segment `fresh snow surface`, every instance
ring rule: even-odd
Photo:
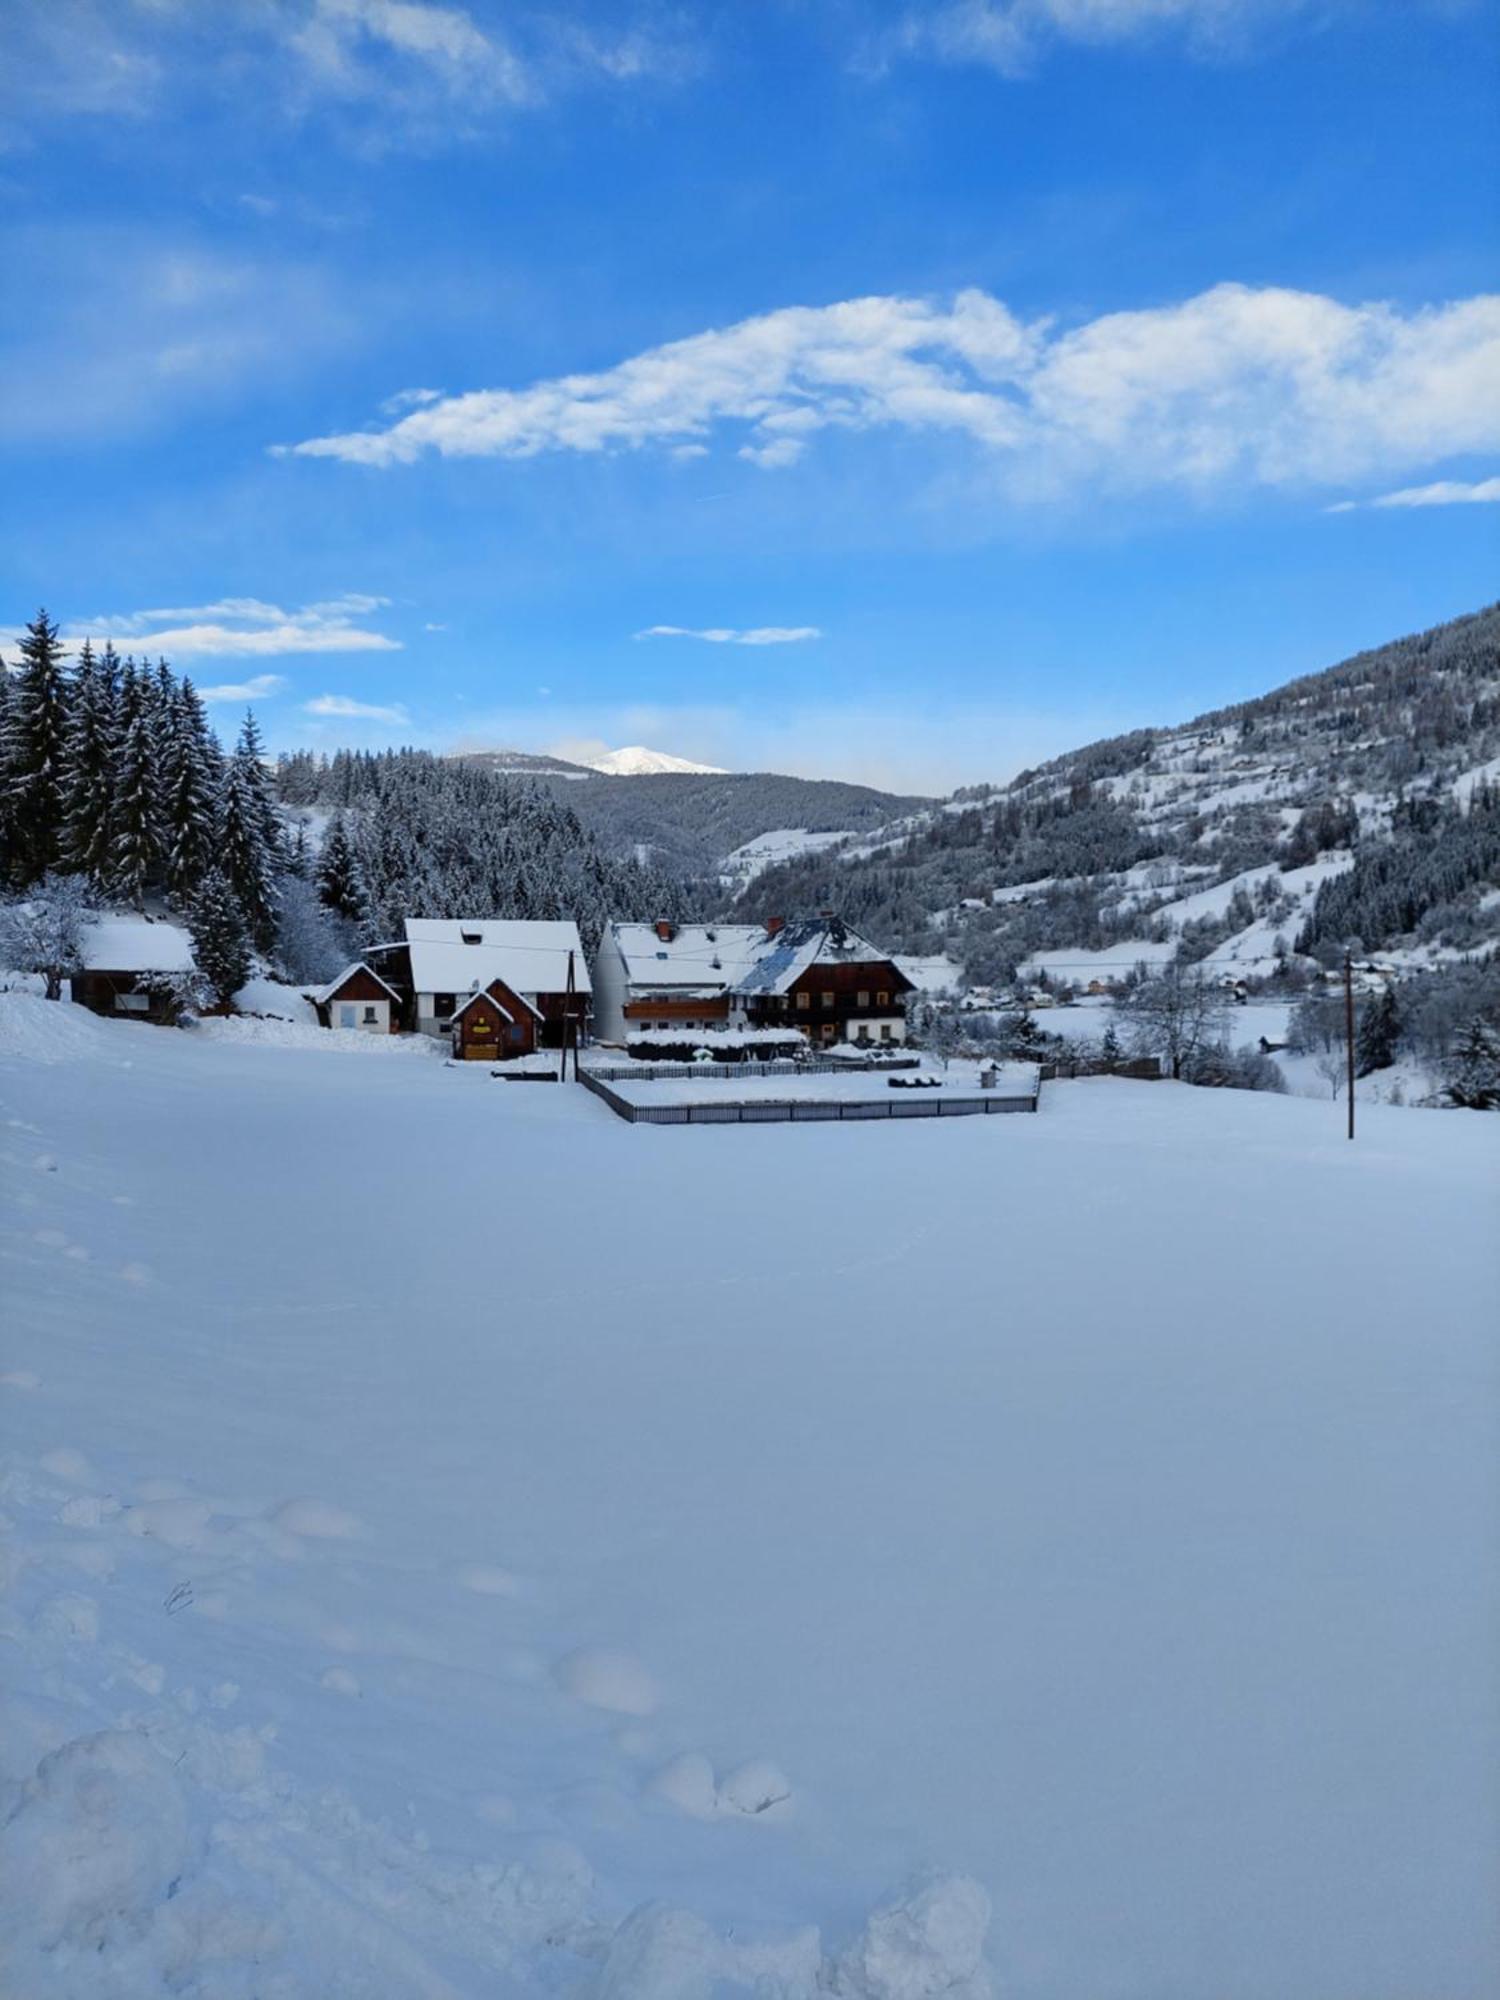
[[[848,831],[812,831],[801,828],[782,828],[761,834],[729,853],[719,865],[721,878],[739,892],[748,886],[770,866],[807,854],[819,852],[852,838]]]
[[[430,1060],[342,1061],[385,1038],[329,1035],[296,1047],[105,1021],[24,995],[0,995],[7,1725],[0,1737],[0,1989],[23,2000],[336,2000],[569,1995],[571,2000],[1094,2000],[1350,2000],[1363,1994],[1477,2000],[1497,1990],[1496,1365],[1500,1119],[1368,1109],[1353,1147],[1330,1104],[1105,1080],[1048,1086],[1037,1117],[664,1131],[625,1125],[576,1087],[505,1089]]]
[[[609,751],[587,761],[589,768],[603,774],[619,776],[677,774],[702,775],[723,775],[723,768],[690,761],[668,753],[637,745]]]

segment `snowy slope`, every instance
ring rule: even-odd
[[[573,2000],[827,2000],[1126,1995],[1302,2000],[1388,1992],[1477,2000],[1495,1989],[1494,1464],[1497,1120],[1370,1110],[1354,1148],[1327,1104],[1104,1081],[1051,1087],[1036,1118],[719,1130],[628,1128],[574,1087],[514,1087],[417,1057],[350,1060],[294,1028],[295,1047],[149,1029],[0,995],[6,1349],[2,1370],[9,1708],[0,1803],[0,1987],[31,2000],[573,1995]]]
[[[607,775],[626,776],[686,774],[693,775],[725,775],[723,768],[694,762],[637,744],[610,751],[588,761],[589,768]]]

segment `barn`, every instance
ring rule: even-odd
[[[181,1011],[180,984],[196,971],[190,936],[181,926],[140,915],[113,915],[96,919],[89,925],[82,949],[82,968],[70,978],[71,999],[100,1015],[168,1024],[176,1021]]]

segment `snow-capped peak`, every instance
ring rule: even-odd
[[[643,746],[636,745],[613,750],[587,760],[590,768],[603,774],[620,776],[674,774],[723,775],[723,768],[695,762]]]

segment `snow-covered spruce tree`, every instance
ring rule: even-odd
[[[1476,1014],[1460,1031],[1444,1064],[1445,1091],[1452,1105],[1480,1110],[1500,1110],[1500,1029]]]
[[[115,754],[108,878],[111,892],[141,910],[147,893],[159,883],[163,875],[164,852],[160,794],[160,747],[155,726],[155,704],[147,678],[127,659],[120,690],[120,731]]]
[[[340,918],[322,902],[314,885],[294,872],[282,877],[273,954],[278,967],[292,983],[315,982],[320,985],[333,977],[354,954],[354,940],[348,919]]]
[[[1105,1027],[1100,1046],[1101,1060],[1111,1064],[1117,1064],[1122,1058],[1122,1051],[1117,1031],[1112,1020]]]
[[[61,845],[63,865],[101,887],[107,884],[110,868],[111,807],[115,773],[117,724],[116,705],[118,665],[111,653],[107,660],[95,655],[89,641],[83,643],[68,691],[68,717],[64,735],[61,777]]]
[[[1137,1054],[1159,1056],[1168,1064],[1171,1077],[1181,1080],[1185,1065],[1202,1050],[1221,1040],[1229,1008],[1222,991],[1197,969],[1174,961],[1153,972],[1145,972],[1117,1004],[1129,1025],[1131,1043]]]
[[[58,626],[42,609],[26,627],[19,644],[20,667],[11,679],[4,719],[4,737],[0,744],[0,788],[4,795],[8,833],[8,873],[20,887],[35,880],[55,863],[59,853],[62,815],[61,788],[67,696]]]
[[[369,914],[369,903],[346,828],[343,813],[334,814],[328,826],[323,845],[317,875],[318,892],[324,905],[337,916],[356,924],[363,923]]]
[[[1356,1071],[1360,1077],[1393,1066],[1399,1052],[1403,1023],[1394,987],[1388,986],[1373,1001],[1362,1008],[1356,1035]]]
[[[229,760],[225,776],[218,832],[218,858],[250,926],[252,938],[260,949],[269,949],[273,940],[278,897],[277,876],[282,856],[281,829],[264,760],[262,742],[253,714],[248,710],[236,748]]]
[[[0,965],[15,971],[39,975],[45,979],[45,997],[51,1001],[61,999],[61,980],[80,970],[88,912],[88,884],[82,876],[48,874],[22,899],[0,909]]]
[[[226,871],[214,866],[203,878],[189,912],[189,928],[198,969],[206,980],[218,1005],[231,1008],[234,996],[249,977],[252,961],[252,941],[249,923]]]
[[[190,680],[185,677],[179,684],[173,684],[163,703],[165,737],[162,749],[162,808],[165,832],[167,884],[174,897],[192,897],[215,857],[223,779],[223,757],[209,727],[203,706]]]

